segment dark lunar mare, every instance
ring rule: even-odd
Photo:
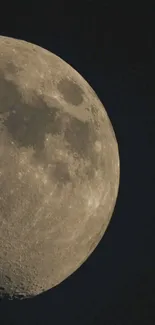
[[[46,168],[49,162],[46,159],[44,151],[45,147],[45,135],[49,133],[53,135],[64,133],[64,137],[68,144],[68,148],[72,152],[76,152],[79,156],[87,159],[92,158],[93,166],[95,161],[93,158],[93,145],[97,137],[93,127],[89,121],[84,122],[70,115],[62,109],[56,99],[53,99],[53,106],[49,107],[43,99],[32,92],[33,103],[25,103],[17,86],[12,81],[6,80],[4,75],[0,72],[0,94],[2,97],[0,111],[1,116],[6,116],[3,120],[3,124],[13,140],[19,148],[22,147],[28,148],[29,147],[33,147],[35,161],[41,162]],[[56,178],[58,182],[65,183],[71,180],[67,165],[63,162],[57,162],[54,172],[52,169],[51,176]],[[62,123],[62,117],[66,115],[69,117],[69,123],[64,127]],[[69,82],[67,85],[67,89],[75,87],[74,91],[76,92],[76,85]],[[90,167],[88,171],[88,177],[93,176],[93,172]],[[9,100],[7,95],[9,92]]]
[[[88,144],[91,145],[96,139],[95,133],[91,127],[90,122],[83,122],[63,111],[59,106],[60,106],[56,99],[53,99],[54,106],[49,107],[44,100],[33,92],[31,96],[33,99],[33,103],[25,103],[17,86],[10,80],[6,80],[4,75],[1,70],[0,75],[0,93],[1,99],[0,114],[7,113],[7,117],[3,122],[12,138],[17,144],[20,147],[27,147],[32,146],[37,153],[44,149],[45,133],[51,133],[51,135],[60,134],[64,131],[62,124],[62,116],[65,114],[69,116],[70,122],[65,131],[65,137],[71,147],[71,150],[75,151],[80,155],[89,156]],[[58,85],[58,90],[61,91],[66,101],[71,102],[71,98],[75,105],[79,105],[83,100],[82,96],[83,90],[76,84],[66,79],[62,79]],[[8,64],[8,72],[14,73],[15,69],[14,64]],[[9,98],[7,97],[9,92]]]
[[[58,91],[63,95],[64,100],[68,103],[73,105],[78,106],[83,102],[83,96],[84,92],[81,87],[71,80],[65,78],[61,80],[60,80],[57,86]]]

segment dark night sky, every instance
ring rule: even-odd
[[[48,49],[61,57],[73,66],[90,84],[96,92],[106,109],[113,125],[119,145],[121,166],[121,177],[119,194],[114,213],[109,226],[103,238],[97,248],[80,269],[57,287],[33,299],[20,301],[9,301],[5,299],[0,302],[0,324],[9,325],[57,325],[61,324],[74,325],[155,325],[155,261],[154,257],[155,245],[155,199],[154,195],[155,175],[154,153],[155,143],[155,83],[154,79],[155,65],[155,41],[154,26],[155,16],[153,8],[143,7],[129,7],[125,1],[125,7],[111,6],[108,2],[90,1],[83,0],[83,4],[73,2],[73,7],[58,2],[40,14],[19,15],[0,22],[0,34],[23,39],[37,44]]]

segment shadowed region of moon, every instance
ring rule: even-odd
[[[71,66],[55,55],[35,45],[23,41],[0,36],[0,191],[0,297],[15,297],[19,299],[32,297],[57,285],[78,269],[93,251],[103,235],[111,218],[117,197],[119,182],[119,158],[117,141],[109,119],[102,104],[89,85]]]
[[[63,79],[58,83],[57,87],[59,91],[63,96],[65,101],[68,103],[70,103],[76,106],[79,106],[83,101],[83,91],[79,85],[66,78],[64,79]]]

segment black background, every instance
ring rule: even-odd
[[[78,3],[73,1],[72,6],[65,2],[51,3],[51,7],[40,7],[41,11],[20,15],[11,15],[3,20],[3,13],[1,12],[0,34],[23,39],[39,45],[53,52],[58,55],[74,67],[91,85],[105,106],[114,128],[119,146],[121,166],[121,174],[119,194],[114,213],[109,226],[103,238],[97,248],[85,263],[71,276],[58,286],[33,299],[20,301],[16,300],[10,301],[4,299],[0,301],[0,324],[11,325],[51,324],[84,325],[145,325],[155,325],[155,261],[154,257],[155,245],[155,199],[154,195],[155,175],[154,150],[155,146],[155,80],[154,76],[155,68],[155,43],[154,25],[155,17],[153,7],[139,5],[139,9],[128,5],[126,1],[123,7],[101,1],[84,1]]]

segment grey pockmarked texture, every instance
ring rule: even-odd
[[[77,269],[88,257],[93,251],[102,237],[107,227],[113,212],[117,196],[119,183],[119,159],[117,141],[110,121],[102,104],[93,90],[83,78],[70,66],[57,56],[33,44],[23,41],[0,36],[0,180],[0,295],[9,297],[26,298],[36,295],[60,283]]]

